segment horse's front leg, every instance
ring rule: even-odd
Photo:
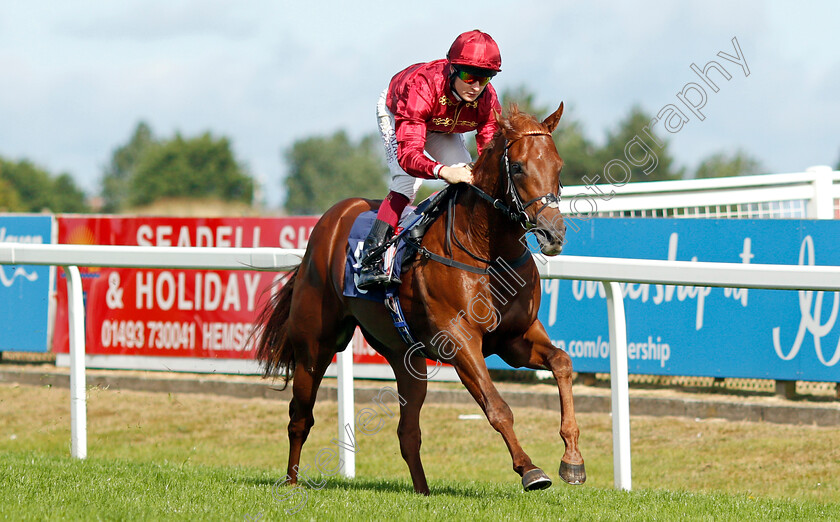
[[[552,483],[549,477],[539,468],[533,464],[530,458],[521,447],[513,429],[514,418],[511,409],[501,396],[490,378],[481,350],[479,342],[467,345],[463,345],[451,362],[455,368],[462,382],[482,409],[493,428],[501,434],[510,452],[514,469],[522,478],[523,486],[527,491],[548,488]]]
[[[511,339],[498,353],[510,365],[516,367],[526,367],[534,369],[546,369],[551,371],[558,385],[561,409],[561,422],[560,435],[565,445],[565,451],[560,464],[559,474],[564,481],[570,484],[582,484],[586,479],[584,462],[578,446],[579,428],[575,417],[572,386],[572,363],[568,353],[552,345],[549,337],[540,321],[535,321],[523,336]]]

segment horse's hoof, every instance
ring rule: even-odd
[[[586,475],[584,463],[578,464],[571,464],[561,461],[559,472],[560,476],[566,483],[574,485],[582,485],[586,480]]]
[[[544,489],[549,487],[553,484],[551,480],[540,468],[535,468],[525,473],[522,478],[522,482],[523,486],[526,491],[531,491]]]

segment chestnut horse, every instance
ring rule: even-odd
[[[321,380],[334,355],[345,348],[357,325],[366,339],[390,364],[395,374],[401,405],[397,432],[402,456],[409,468],[415,492],[430,493],[420,457],[421,435],[419,416],[427,391],[427,358],[450,363],[495,430],[501,434],[526,491],[551,486],[551,480],[524,452],[513,430],[513,413],[492,383],[484,358],[495,353],[511,366],[550,370],[558,384],[561,408],[560,435],[566,447],[558,473],[565,482],[578,485],[585,481],[584,461],[578,447],[579,429],[574,414],[571,359],[564,351],[554,347],[538,317],[541,294],[537,267],[523,239],[526,228],[534,231],[544,254],[555,255],[561,252],[565,229],[558,202],[562,162],[551,136],[562,116],[562,105],[542,122],[512,107],[507,118],[495,114],[500,130],[474,165],[474,185],[459,185],[453,203],[426,231],[420,252],[403,272],[399,295],[407,324],[418,343],[411,348],[401,338],[382,302],[343,296],[349,230],[359,213],[378,208],[379,202],[355,198],[340,202],[324,213],[312,231],[302,262],[263,311],[255,330],[256,358],[263,363],[265,378],[283,373],[293,381],[293,397],[290,403],[288,481],[295,485],[302,447],[314,423],[313,407]]]

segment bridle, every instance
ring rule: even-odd
[[[548,207],[559,207],[559,194],[549,193],[525,202],[522,199],[512,177],[508,152],[512,144],[527,136],[552,136],[548,131],[529,131],[510,141],[504,140],[504,151],[500,159],[500,169],[504,170],[507,183],[507,196],[511,200],[513,208],[500,199],[493,197],[474,185],[466,184],[471,189],[514,222],[519,224],[526,230],[538,229],[537,218]],[[447,208],[444,241],[444,251],[450,256],[452,251],[450,241],[454,239],[455,243],[472,258],[487,265],[487,268],[478,268],[432,252],[413,239],[409,238],[404,239],[422,256],[448,266],[483,275],[491,274],[498,263],[473,253],[459,240],[454,230],[454,218],[456,202],[459,192],[455,184],[456,193],[447,199]],[[509,269],[517,268],[531,259],[531,251],[526,247],[522,255],[506,262]],[[543,203],[532,219],[527,214],[527,209],[536,203]],[[399,234],[389,241],[393,242],[403,234]]]
[[[515,184],[510,170],[509,149],[516,141],[529,136],[552,136],[548,131],[528,131],[512,141],[504,140],[504,151],[500,159],[500,170],[503,170],[507,181],[507,197],[513,203],[509,206],[499,199],[493,197],[474,185],[468,184],[479,196],[489,202],[492,206],[500,211],[513,221],[519,224],[527,231],[539,227],[537,221],[540,214],[548,207],[558,208],[560,199],[558,194],[552,192],[532,199],[526,202],[523,201]],[[536,203],[543,203],[532,218],[527,215],[527,209]],[[559,187],[562,189],[562,182]]]
[[[510,169],[509,150],[512,144],[519,140],[529,136],[551,136],[550,132],[544,131],[529,131],[510,141],[504,140],[504,151],[500,159],[500,169],[504,171],[507,182],[507,196],[511,200],[513,208],[500,199],[493,197],[474,185],[467,184],[471,189],[514,222],[520,224],[526,231],[539,228],[537,221],[540,214],[548,207],[559,207],[559,196],[552,192],[525,202],[524,203],[515,184]],[[447,213],[445,243],[444,247],[446,251],[451,253],[450,238],[465,252],[474,259],[492,266],[494,262],[473,253],[459,240],[454,230],[454,217],[456,196],[449,199],[448,204],[449,208]],[[453,266],[475,273],[488,273],[489,269],[478,269],[434,254],[422,247],[417,248],[424,255],[449,266]],[[511,265],[518,266],[532,257],[530,251],[526,248],[524,253],[516,259],[511,261]],[[536,203],[543,203],[532,219],[527,214],[527,209]]]

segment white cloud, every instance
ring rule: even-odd
[[[55,172],[70,171],[88,191],[94,191],[112,150],[127,140],[139,119],[147,120],[157,134],[211,132],[231,138],[236,152],[254,173],[267,178],[271,203],[279,202],[282,153],[294,140],[343,128],[355,136],[375,131],[373,108],[377,95],[393,74],[411,63],[442,57],[458,32],[480,27],[495,37],[502,48],[503,71],[493,83],[500,89],[525,85],[536,93],[539,104],[555,106],[562,100],[595,139],[620,120],[635,102],[652,112],[673,101],[678,90],[695,78],[688,65],[715,59],[717,51],[731,51],[730,38],[737,36],[751,68],[750,78],[735,77],[707,102],[708,118],[672,138],[678,162],[691,166],[714,150],[743,147],[773,169],[798,170],[815,163],[836,163],[838,130],[836,86],[840,78],[840,38],[834,28],[838,7],[828,2],[790,7],[783,3],[655,2],[571,4],[531,1],[515,3],[490,0],[479,7],[440,2],[414,3],[363,1],[340,5],[311,2],[158,1],[57,3],[37,1],[4,6],[0,19],[0,66],[4,72],[3,95],[0,99],[0,156],[29,158]]]

